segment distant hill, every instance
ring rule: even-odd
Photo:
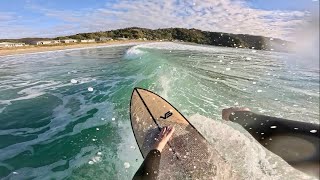
[[[98,39],[101,37],[107,37],[115,39],[117,38],[140,39],[145,38],[149,40],[154,40],[175,41],[175,40],[200,44],[229,47],[246,48],[261,50],[287,51],[286,48],[290,42],[279,39],[275,39],[267,37],[241,34],[232,34],[228,33],[216,32],[203,31],[196,29],[174,28],[155,29],[155,30],[143,28],[136,27],[127,28],[107,31],[94,32],[90,33],[81,33],[73,35],[67,36],[60,36],[53,39],[65,39],[69,38],[81,40],[84,39]],[[32,40],[38,40],[40,39],[45,40],[42,38],[22,38],[24,39],[4,40],[0,40],[1,41],[18,42],[23,42],[28,43]]]
[[[0,39],[0,42],[9,42],[16,43],[21,42],[29,44],[30,43],[33,41],[49,40],[54,38],[22,38],[20,39]]]

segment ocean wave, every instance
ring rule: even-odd
[[[206,52],[225,52],[228,50],[230,50],[230,52],[238,51],[242,52],[243,55],[249,54],[254,55],[252,54],[256,54],[256,51],[252,51],[247,49],[240,49],[230,48],[215,46],[204,45],[194,44],[186,44],[171,42],[156,42],[152,43],[148,43],[137,45],[134,47],[139,48],[154,49],[173,50],[188,50]],[[275,56],[281,56],[286,53],[284,53],[272,52],[260,50],[259,53],[260,55]]]
[[[130,59],[134,59],[140,57],[144,54],[146,53],[140,49],[139,50],[140,46],[138,45],[136,46],[134,46],[128,49],[125,54],[125,58]]]

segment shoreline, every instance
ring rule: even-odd
[[[93,48],[106,46],[111,45],[119,45],[133,43],[146,43],[155,42],[153,41],[145,41],[131,40],[128,40],[124,41],[110,41],[102,43],[88,43],[64,44],[45,46],[28,46],[22,47],[4,48],[0,48],[0,57],[16,55],[20,55],[34,53],[47,52],[54,51],[78,49],[87,48]]]

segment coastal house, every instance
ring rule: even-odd
[[[56,44],[60,43],[60,40],[42,40],[40,41],[34,41],[30,42],[30,44],[35,45],[45,45]]]
[[[24,43],[17,43],[5,42],[1,42],[0,44],[0,48],[9,47],[21,47],[27,45]]]
[[[98,41],[112,41],[113,39],[109,37],[102,37],[98,38]]]
[[[52,42],[51,40],[52,44],[57,44],[62,42],[59,40],[52,40]]]
[[[75,39],[65,39],[63,40],[59,40],[63,43],[75,43],[79,41]]]
[[[85,43],[95,42],[95,39],[87,39],[83,40],[80,40],[80,42]]]

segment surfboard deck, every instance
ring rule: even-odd
[[[167,126],[172,126],[176,128],[172,138],[162,152],[160,163],[158,179],[237,179],[235,174],[232,170],[231,166],[221,157],[217,151],[212,148],[206,140],[179,111],[163,98],[153,92],[139,88],[135,88],[132,93],[130,108],[131,125],[138,145],[141,153],[144,159],[152,148],[154,142],[162,127]]]

